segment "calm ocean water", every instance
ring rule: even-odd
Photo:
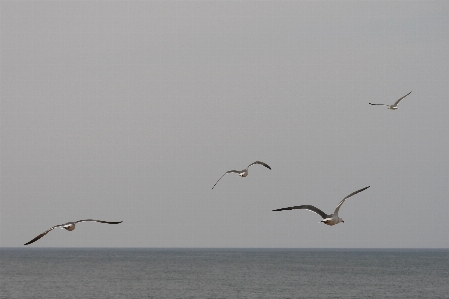
[[[70,249],[64,248],[50,249],[28,248],[24,249],[4,248],[0,250],[0,298],[79,298],[276,298],[449,298],[449,250],[395,250],[291,249]]]

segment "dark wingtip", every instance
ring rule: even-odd
[[[119,224],[123,222],[123,221],[116,222],[104,221],[98,221],[96,222],[111,224]]]
[[[23,245],[28,245],[35,242],[44,236],[45,236],[46,233],[44,233],[34,238],[28,242]]]
[[[38,240],[34,239],[30,241],[24,244],[24,245],[28,245],[35,242],[36,241]]]

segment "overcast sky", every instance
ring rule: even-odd
[[[118,225],[82,223],[72,232],[56,229],[30,247],[330,247],[334,248],[449,247],[449,40],[449,1],[353,2],[236,1],[176,2],[1,1],[1,160],[0,247],[18,247],[54,225],[87,218],[124,222]],[[347,200],[339,212],[345,222],[332,227],[319,223],[321,217],[307,210],[272,212],[273,209],[310,203],[330,214],[343,197],[367,185],[372,187]],[[212,191],[211,187],[226,170],[241,169],[259,159],[272,167],[271,171],[259,165],[251,167],[247,178],[228,173]],[[411,91],[394,112],[383,106],[372,106],[367,103],[391,103]]]

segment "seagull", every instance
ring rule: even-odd
[[[303,205],[284,208],[273,210],[274,211],[290,210],[299,209],[305,209],[316,213],[322,217],[323,219],[321,222],[330,226],[332,226],[341,222],[345,223],[344,222],[339,216],[338,218],[338,213],[340,208],[347,198],[348,198],[356,194],[365,190],[371,186],[367,186],[350,194],[341,200],[337,207],[336,208],[333,214],[329,215],[325,213],[321,210],[311,205]]]
[[[33,243],[41,238],[51,231],[56,228],[66,229],[68,231],[73,231],[75,228],[75,224],[81,222],[95,222],[111,224],[118,224],[123,222],[124,221],[116,222],[111,222],[99,220],[87,219],[85,220],[79,220],[74,222],[70,222],[63,224],[57,225],[52,227],[43,233],[39,235],[30,241],[24,244],[24,245],[28,245],[32,243]]]
[[[410,94],[412,92],[409,92],[409,93],[402,97],[397,100],[393,105],[382,104],[378,104],[368,103],[371,105],[382,105],[387,106],[387,109],[394,110],[398,109],[397,105],[398,105],[400,101]]]
[[[242,177],[246,177],[248,174],[248,170],[252,165],[259,164],[264,166],[271,170],[271,167],[265,163],[260,161],[256,161],[252,163],[245,169],[240,171],[236,170],[232,170],[225,172],[225,174],[216,182],[212,188],[213,190],[215,186],[223,177],[223,176],[229,173],[236,173],[240,176]]]

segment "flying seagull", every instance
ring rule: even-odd
[[[400,101],[410,94],[412,92],[409,92],[409,93],[402,97],[397,100],[393,105],[383,104],[378,104],[368,103],[371,105],[382,105],[387,106],[387,109],[395,110],[398,109],[397,105],[398,105]]]
[[[75,228],[75,224],[81,222],[95,222],[111,224],[118,224],[123,222],[124,221],[116,222],[111,222],[99,220],[87,219],[85,220],[79,220],[74,222],[70,222],[63,224],[57,225],[52,227],[43,233],[39,235],[30,241],[24,244],[24,245],[28,245],[38,240],[54,229],[57,228],[65,229],[69,231],[73,231]]]
[[[328,215],[321,210],[311,205],[303,205],[284,208],[273,210],[274,211],[290,210],[299,209],[305,209],[316,213],[322,217],[323,219],[321,222],[330,226],[343,222],[344,223],[343,219],[337,216],[340,208],[347,198],[348,198],[356,194],[365,190],[371,186],[368,186],[354,192],[342,199],[336,208],[333,214]]]
[[[245,169],[240,171],[236,170],[231,170],[224,173],[220,178],[214,185],[212,188],[213,190],[215,186],[223,177],[223,176],[229,173],[236,173],[240,176],[242,177],[246,177],[248,174],[248,170],[252,165],[259,164],[264,166],[271,170],[271,167],[265,163],[260,161],[256,161],[252,163]]]

